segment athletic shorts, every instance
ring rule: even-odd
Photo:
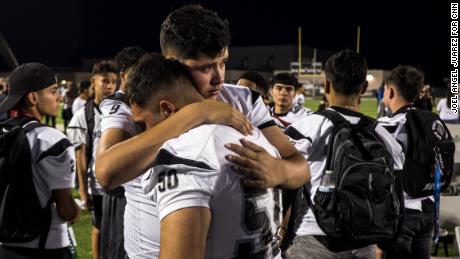
[[[92,225],[96,228],[100,230],[101,229],[102,213],[103,212],[102,207],[102,195],[91,195],[92,199],[93,208],[92,213]]]

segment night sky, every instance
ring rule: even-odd
[[[390,69],[398,64],[413,65],[425,71],[428,82],[434,85],[442,85],[444,77],[449,76],[450,66],[449,54],[450,6],[447,1],[380,1],[300,1],[286,0],[273,2],[248,0],[180,1],[155,0],[145,1],[132,0],[121,2],[109,1],[41,0],[1,0],[0,30],[8,41],[19,62],[27,62],[38,61],[54,67],[80,67],[82,58],[97,58],[114,56],[118,50],[126,46],[139,45],[150,51],[160,51],[159,42],[159,33],[161,22],[170,11],[187,3],[199,3],[218,12],[221,17],[228,19],[232,35],[232,46],[240,46],[285,44],[297,44],[297,28],[302,25],[303,33],[303,45],[336,51],[345,48],[356,48],[356,27],[361,25],[361,52],[367,58],[370,68]],[[9,70],[4,61],[0,59],[0,71]]]

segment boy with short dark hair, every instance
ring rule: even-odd
[[[102,196],[104,193],[103,189],[96,180],[94,172],[95,165],[96,149],[100,139],[101,133],[101,129],[100,125],[101,115],[99,105],[103,98],[113,94],[116,88],[118,76],[118,69],[116,65],[113,61],[102,61],[94,64],[92,71],[91,82],[94,88],[95,98],[87,101],[84,108],[81,109],[74,115],[69,124],[67,132],[69,139],[76,148],[77,174],[78,176],[80,197],[84,205],[88,209],[92,209],[93,218],[92,222],[93,226],[92,233],[92,250],[94,259],[99,259],[100,236],[100,232],[102,216]]]
[[[389,131],[401,145],[404,152],[407,156],[408,148],[408,130],[406,126],[407,120],[407,113],[414,109],[414,102],[423,86],[424,82],[424,76],[422,72],[414,67],[406,66],[398,66],[392,70],[385,82],[384,96],[382,101],[386,107],[390,109],[392,113],[390,116],[379,118],[379,124]],[[434,200],[432,195],[418,198],[414,198],[404,192],[405,213],[401,233],[392,245],[385,249],[385,258],[416,258],[425,259],[430,258],[431,242],[434,223]]]
[[[278,126],[283,129],[287,127],[291,124],[297,121],[302,119],[306,116],[310,115],[313,112],[307,108],[295,104],[294,101],[297,90],[301,87],[296,77],[289,73],[278,73],[270,80],[272,97],[273,97],[274,105],[270,110],[271,115],[275,120]]]
[[[325,67],[326,78],[325,93],[330,105],[327,110],[339,116],[354,125],[359,125],[361,120],[369,120],[359,110],[359,96],[366,91],[368,85],[366,80],[367,70],[367,64],[364,57],[351,50],[345,50],[334,54],[327,61]],[[331,132],[336,122],[319,114],[313,114],[292,124],[286,129],[286,133],[291,137],[296,147],[309,161],[312,176],[311,184],[305,186],[309,196],[310,202],[302,201],[308,204],[314,204],[314,198],[326,173],[326,164],[328,157],[328,145],[332,140]],[[322,258],[326,259],[345,258],[375,258],[375,245],[371,245],[360,248],[336,252],[329,249],[325,242],[326,233],[320,228],[312,209],[309,208],[301,212],[300,222],[294,231],[295,236],[291,244],[285,252],[285,258],[291,259],[298,258]],[[378,126],[374,129],[393,159],[395,170],[402,168],[404,157],[400,146],[390,134],[382,126]],[[285,230],[288,225],[284,223],[281,228]],[[340,172],[334,172],[336,176]],[[338,246],[342,244],[331,244]]]

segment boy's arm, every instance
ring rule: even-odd
[[[96,161],[96,174],[105,179],[105,188],[112,189],[126,182],[134,179],[143,173],[151,166],[155,159],[159,149],[165,141],[178,136],[196,126],[205,123],[215,123],[229,125],[234,127],[245,135],[252,131],[252,125],[245,116],[229,105],[225,103],[214,101],[204,101],[187,105],[169,118],[157,125],[134,137],[120,143],[114,145],[99,155]]]
[[[122,129],[116,128],[109,128],[102,133],[100,140],[97,146],[96,161],[96,167],[100,156],[102,156],[108,149],[114,145],[130,138],[132,136],[128,132]],[[111,189],[115,187],[111,183],[110,179],[110,175],[105,174],[101,174],[101,171],[96,171],[96,178],[103,188],[107,189]],[[128,181],[130,180],[125,180]]]
[[[84,205],[87,209],[91,209],[92,208],[91,199],[89,198],[87,180],[87,167],[86,144],[81,145],[75,149],[76,167],[77,174],[79,186],[79,190],[80,198]]]
[[[177,259],[200,259],[204,258],[207,235],[211,218],[211,213],[210,209],[202,207],[192,207],[178,210],[168,215],[161,221],[160,247],[160,259],[174,258]]]

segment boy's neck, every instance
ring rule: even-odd
[[[36,109],[27,109],[25,110],[19,110],[18,113],[18,117],[29,117],[34,118],[40,121],[43,119],[44,115],[39,113]]]
[[[275,105],[274,112],[274,113],[279,114],[284,114],[289,112],[290,111],[290,107],[286,107]]]
[[[413,103],[407,101],[403,99],[397,99],[399,100],[395,100],[388,106],[391,106],[387,108],[390,108],[391,112],[394,113],[402,108],[411,104]]]
[[[340,107],[357,112],[359,112],[359,95],[347,96],[342,96],[334,95],[336,96],[331,95],[329,106],[336,106]]]

